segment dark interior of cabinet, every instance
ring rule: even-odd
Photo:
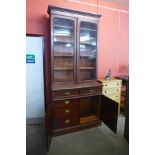
[[[81,98],[80,101],[80,124],[82,124],[94,121],[99,120],[99,113],[98,104],[99,98],[95,96],[91,96],[93,97],[89,97]]]

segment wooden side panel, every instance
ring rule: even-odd
[[[50,144],[52,139],[54,124],[53,125],[54,119],[54,107],[53,109],[52,104],[49,104],[47,108],[47,111],[45,115],[45,119],[46,133],[46,138],[47,150],[49,150]]]

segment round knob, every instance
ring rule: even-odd
[[[71,110],[67,109],[66,108],[65,113],[69,113],[70,111]]]
[[[90,93],[93,93],[94,91],[95,90],[90,90]]]
[[[65,104],[69,104],[70,102],[70,100],[65,100]]]
[[[65,95],[70,95],[70,92],[65,92]]]
[[[70,123],[70,120],[65,120],[65,123],[68,124]]]

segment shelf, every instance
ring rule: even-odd
[[[80,119],[80,124],[82,124],[94,121],[98,120],[98,117],[95,115],[88,115],[90,116],[82,117]]]
[[[52,35],[56,38],[61,37],[66,38],[68,38],[71,37],[69,38],[73,37],[73,34],[68,34],[70,35],[66,34],[59,33],[55,33]]]
[[[64,70],[73,70],[73,68],[54,68],[55,71]]]
[[[54,25],[54,27],[57,26],[55,27],[67,28],[73,28],[75,27],[68,26],[56,25]]]
[[[80,67],[80,70],[94,70],[96,68],[94,67]]]
[[[68,43],[73,44],[73,42],[69,41],[54,41],[54,43]]]
[[[96,56],[86,55],[80,55],[80,58],[84,58],[82,57],[87,58],[96,59]]]
[[[97,30],[85,28],[80,28],[80,30],[84,30],[91,31],[95,31]]]
[[[80,44],[84,44],[93,46],[97,46],[92,44],[93,43],[85,42],[80,42]]]
[[[60,55],[54,54],[54,57],[73,57],[73,55]]]

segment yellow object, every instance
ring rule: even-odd
[[[113,79],[110,80],[102,79],[97,80],[102,83],[103,87],[102,88],[102,94],[112,100],[118,103],[119,104],[118,107],[118,112],[120,111],[120,107],[121,95],[122,84],[122,80],[113,78]]]

